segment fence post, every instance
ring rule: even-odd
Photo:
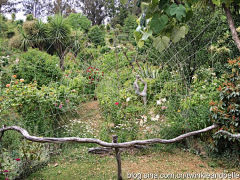
[[[122,176],[121,163],[120,148],[115,148],[116,159],[117,161],[118,175],[118,180],[122,180]],[[113,143],[118,143],[118,136],[116,135],[111,136],[113,137]]]

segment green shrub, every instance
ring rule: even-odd
[[[38,82],[38,86],[47,85],[52,81],[54,82],[60,80],[62,76],[62,73],[60,69],[58,64],[59,60],[56,56],[52,56],[48,54],[35,49],[30,49],[30,50],[20,56],[20,61],[19,63],[12,66],[12,70],[13,74],[16,74],[18,78],[23,79],[24,79],[26,83],[30,83],[31,82],[36,81]]]
[[[32,14],[28,14],[26,17],[26,21],[30,21],[34,20],[34,16]]]
[[[75,31],[76,30],[80,30],[86,32],[88,32],[91,27],[92,23],[88,18],[80,13],[71,13],[67,18],[67,19],[69,23]]]
[[[13,37],[15,34],[16,33],[12,30],[9,30],[7,33],[7,38],[9,38],[9,39]]]
[[[96,25],[91,28],[90,29],[88,33],[88,36],[91,42],[92,43],[97,47],[98,45],[103,46],[105,46],[105,34],[103,30],[100,30],[102,29],[98,26]]]
[[[101,47],[100,52],[102,54],[110,52],[112,50],[107,46],[103,46],[105,47]]]

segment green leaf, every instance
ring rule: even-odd
[[[164,8],[168,3],[169,5],[169,0],[160,0],[159,5],[158,6],[160,10],[164,9]]]
[[[137,0],[136,6],[139,7],[141,6],[141,0]],[[126,1],[128,0],[124,0]]]
[[[154,6],[158,4],[159,0],[151,0],[151,2]]]
[[[173,3],[170,7],[170,15],[172,16],[176,15],[176,17],[180,22],[182,19],[182,17],[186,17],[186,9],[181,3],[178,7],[178,5],[174,3],[174,5]]]
[[[181,38],[184,38],[187,33],[188,29],[187,30],[186,26],[183,26],[179,28],[174,28],[172,32],[171,38],[173,42],[174,43],[178,43],[176,42],[180,41]]]
[[[150,24],[150,28],[157,34],[165,27],[168,21],[168,17],[165,15],[160,16],[160,14],[155,14],[152,19]]]
[[[144,45],[144,41],[143,40],[139,40],[137,44],[139,48],[142,48]]]
[[[186,14],[185,22],[188,22],[193,16],[193,11],[192,10],[188,10]]]
[[[167,36],[163,36],[162,39],[159,35],[158,37],[153,39],[153,46],[160,52],[161,52],[167,47],[168,47],[170,40]]]
[[[138,44],[138,41],[142,38],[142,34],[140,32],[136,31],[134,31],[134,34],[135,40]]]
[[[153,30],[149,30],[146,32],[144,32],[142,37],[141,40],[146,41],[149,37],[150,36],[151,36],[153,32],[151,31]]]
[[[239,5],[240,5],[240,0],[234,0],[234,4],[235,3]]]
[[[137,43],[138,47],[142,48],[144,44],[144,41],[142,40],[141,39],[143,35],[139,32],[138,31],[134,31],[134,34],[135,40]]]
[[[212,0],[213,4],[218,5],[216,6],[220,6],[221,3],[220,0]]]
[[[127,0],[120,0],[123,5],[127,3],[129,1]]]

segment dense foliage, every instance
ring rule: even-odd
[[[26,21],[16,20],[16,15],[12,14],[11,21],[1,15],[0,20],[0,118],[1,124],[6,126],[17,125],[26,129],[32,134],[39,136],[69,137],[74,136],[96,138],[110,142],[112,134],[117,134],[119,143],[137,139],[160,138],[173,138],[188,132],[202,129],[215,123],[219,125],[219,129],[223,129],[232,133],[239,133],[239,78],[240,62],[238,49],[232,38],[225,13],[217,9],[213,9],[205,5],[205,9],[199,8],[201,4],[191,5],[188,0],[183,4],[168,0],[138,1],[136,7],[132,6],[131,2],[125,6],[120,3],[115,7],[113,1],[99,1],[99,7],[106,7],[106,12],[99,11],[99,17],[90,17],[89,12],[95,12],[93,1],[84,1],[83,6],[87,7],[88,13],[75,13],[75,9],[71,7],[67,1],[56,1],[51,7],[54,12],[59,12],[52,16],[48,16],[48,21],[44,22],[34,17],[41,14],[37,8],[34,16],[28,15]],[[0,178],[22,178],[24,173],[29,174],[28,168],[47,161],[52,147],[23,141],[17,133],[11,131],[4,134],[0,147]],[[207,134],[201,135],[202,145],[208,149],[209,155],[223,156],[231,160],[239,158],[238,141],[221,135],[213,136],[214,131]],[[143,82],[147,82],[147,103],[145,104],[142,96],[137,94],[136,83],[140,86],[138,91],[142,92],[144,88]],[[109,15],[112,21],[105,25],[94,25],[102,23],[104,15]],[[238,15],[232,14],[238,32],[240,23]],[[98,109],[101,114],[97,116],[99,120],[95,123],[91,118]],[[224,7],[221,1],[212,1],[215,5]],[[141,18],[137,19],[140,4],[142,8]],[[38,2],[25,2],[27,6]],[[187,139],[187,148],[195,148],[190,146]],[[49,7],[44,7],[43,15]],[[235,161],[235,166],[239,166],[239,161]],[[142,78],[137,81],[138,74]],[[179,145],[186,146],[181,141]],[[227,3],[227,8],[232,7]],[[92,112],[86,112],[92,108]]]
[[[42,52],[35,49],[30,49],[30,50],[23,54],[19,57],[19,63],[14,64],[12,67],[12,73],[16,75],[19,79],[24,78],[25,82],[28,83],[32,83],[36,80],[38,82],[38,86],[47,85],[51,82],[56,82],[60,80],[62,76],[62,72],[59,68],[59,61],[57,57],[55,56],[48,55],[47,53]]]

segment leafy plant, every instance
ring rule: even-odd
[[[19,63],[12,66],[12,71],[17,77],[21,79],[21,78],[25,80],[26,83],[28,83],[36,81],[38,82],[38,86],[47,85],[51,82],[60,80],[62,76],[62,73],[58,65],[59,60],[56,56],[52,56],[40,51],[36,49],[30,49],[29,51],[21,55],[19,59],[20,59]]]
[[[220,93],[218,101],[212,102],[210,103],[211,107],[210,109],[211,113],[211,118],[212,122],[217,124],[221,127],[219,128],[232,133],[236,133],[239,132],[240,122],[239,124],[240,103],[239,99],[240,95],[239,93],[240,87],[240,79],[239,75],[240,69],[240,57],[237,58],[232,60],[228,58],[228,67],[227,65],[228,71],[226,75],[225,74],[226,79],[223,83],[222,85],[221,85],[217,88]],[[220,134],[215,136],[216,137],[213,148],[216,152],[223,153],[227,151],[235,151],[235,149],[238,143],[235,139],[229,137],[228,139],[225,135]],[[238,149],[238,153],[239,155],[239,151]],[[227,147],[228,149],[225,148]]]
[[[88,33],[88,36],[91,42],[97,47],[98,45],[103,46],[105,46],[105,35],[104,31],[102,31],[100,27],[96,25],[92,27],[91,27]]]

